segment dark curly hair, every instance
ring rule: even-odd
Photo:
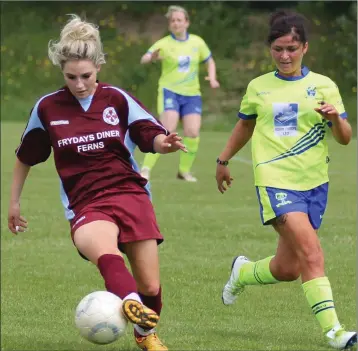
[[[279,9],[272,14],[269,21],[270,29],[269,34],[267,40],[268,44],[270,44],[277,39],[281,37],[289,34],[293,34],[293,39],[304,43],[308,42],[307,25],[307,19],[302,15],[289,10]]]

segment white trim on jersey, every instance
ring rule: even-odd
[[[24,132],[23,136],[24,138],[26,134],[33,129],[39,128],[45,130],[45,129],[38,115],[38,107],[42,100],[44,100],[46,97],[51,96],[59,92],[63,91],[65,90],[58,90],[58,91],[48,94],[40,98],[35,105],[31,113],[28,124]],[[21,148],[21,143],[20,146]]]
[[[67,195],[64,189],[61,179],[59,179],[60,181],[60,195],[62,204],[65,209],[65,216],[67,220],[70,220],[74,218],[75,217],[75,213],[71,210],[69,208],[69,200]]]
[[[137,145],[136,145],[130,137],[129,135],[129,131],[127,129],[127,131],[124,138],[124,144],[130,153],[130,158],[129,160],[132,166],[133,170],[137,172],[138,174],[140,171],[140,170],[134,157],[134,151]],[[150,198],[151,199],[152,198],[150,188],[149,181],[144,187]]]

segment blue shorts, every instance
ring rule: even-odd
[[[190,114],[197,114],[201,115],[202,111],[202,99],[200,95],[192,96],[187,96],[178,94],[164,88],[158,95],[158,105],[157,107],[159,116],[163,111],[170,110],[174,110],[178,112],[180,117]]]
[[[312,189],[305,191],[299,191],[269,187],[256,186],[258,199],[260,204],[260,212],[262,223],[266,225],[270,224],[270,220],[289,212],[302,212],[307,213],[310,223],[314,229],[319,229],[326,209],[328,192],[328,182]]]

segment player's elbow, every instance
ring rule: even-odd
[[[342,138],[341,138],[338,140],[337,140],[339,144],[343,145],[347,145],[349,144],[351,140],[351,136],[346,136]]]
[[[352,136],[352,130],[350,126],[348,127],[350,128],[346,128],[343,133],[341,133],[338,135],[336,137],[337,142],[342,145],[348,145],[350,143]]]
[[[340,144],[343,145],[348,145],[350,142],[352,137],[352,133],[351,128],[350,130],[346,130],[345,133],[335,134],[334,135],[335,140]]]

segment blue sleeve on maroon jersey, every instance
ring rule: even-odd
[[[143,152],[149,152],[154,153],[153,144],[154,139],[157,135],[164,134],[169,135],[168,131],[162,126],[160,122],[147,111],[141,103],[131,96],[123,91],[121,91],[125,97],[128,103],[128,123],[129,133],[130,137],[133,141],[139,148]]]
[[[48,133],[44,127],[39,117],[38,112],[38,106],[41,101],[40,99],[32,110],[28,123],[24,132],[22,136],[20,145],[16,150],[16,154],[19,160],[23,163],[32,166],[47,160],[51,153],[51,142]]]
[[[130,125],[129,130],[130,138],[132,139],[142,152],[147,153],[152,152],[150,153],[155,153],[153,146],[154,139],[157,135],[162,134],[167,134],[166,130],[158,125],[156,125],[148,120],[139,120],[134,122]]]

